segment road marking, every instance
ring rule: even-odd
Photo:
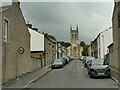
[[[73,80],[75,80],[75,71],[74,69],[72,73],[73,75]]]
[[[84,66],[81,66],[81,68],[84,68]]]

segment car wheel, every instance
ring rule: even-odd
[[[88,70],[88,75],[90,75],[89,71]]]
[[[92,78],[94,77],[90,74],[89,73],[90,78]]]
[[[88,65],[84,64],[84,67],[87,68],[87,66]]]
[[[54,69],[53,65],[52,68],[53,69]]]
[[[109,71],[111,70],[107,71],[108,78],[112,77],[111,76],[111,72]]]
[[[94,76],[90,76],[91,80],[93,77]]]
[[[111,78],[111,74],[110,75],[109,73],[108,78]]]
[[[91,78],[93,78],[92,72],[89,72],[90,79]]]

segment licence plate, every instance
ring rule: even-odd
[[[98,75],[104,75],[104,73],[98,73]]]

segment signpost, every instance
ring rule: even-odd
[[[19,80],[19,65],[20,55],[22,55],[25,51],[23,47],[19,47],[18,50],[18,59],[16,63],[18,64],[16,64],[17,66],[16,70],[17,76],[17,80]]]

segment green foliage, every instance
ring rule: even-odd
[[[56,38],[52,35],[48,35],[48,37],[54,40],[56,40]]]
[[[82,45],[83,49],[82,55],[84,56],[88,56],[88,45],[83,41],[81,41],[80,44],[81,47]]]
[[[81,41],[80,44],[80,46],[85,47],[83,46],[87,46],[86,45],[84,41]]]
[[[68,42],[60,41],[60,44],[66,48],[72,45]]]

